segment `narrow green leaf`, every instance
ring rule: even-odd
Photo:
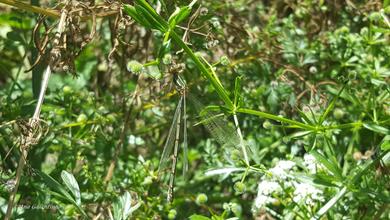
[[[309,124],[313,125],[314,124],[313,121],[312,122],[304,112],[297,108],[297,110],[304,121]]]
[[[183,6],[185,7],[177,8],[176,7],[175,13],[174,11],[168,20],[169,26],[172,31],[175,27],[175,26],[188,17],[191,12],[191,7],[187,6]]]
[[[188,218],[191,220],[209,220],[211,219],[205,216],[194,214],[196,215],[192,215]]]
[[[143,17],[150,25],[152,29],[156,29],[162,32],[163,32],[167,31],[165,29],[160,22],[158,22],[154,16],[149,13],[146,9],[141,6],[137,5],[135,5],[135,9],[139,15]]]
[[[147,28],[152,28],[151,24],[145,19],[141,16],[139,15],[134,6],[128,5],[124,5],[124,9],[127,14],[131,17],[138,23],[143,26]]]
[[[305,136],[314,133],[311,131],[298,131],[300,132],[296,132],[290,135],[289,134],[289,138],[293,139],[297,138],[301,138]]]
[[[76,201],[74,199],[61,184],[54,179],[49,175],[45,173],[38,171],[39,176],[42,178],[46,185],[60,193],[70,202],[72,203],[76,203]]]
[[[390,150],[390,135],[386,135],[383,139],[380,145],[381,149],[381,150],[385,151]]]
[[[61,173],[62,180],[63,180],[65,184],[72,193],[74,196],[77,204],[80,205],[81,205],[81,198],[79,186],[76,180],[72,174],[67,172],[68,171],[63,170]]]
[[[311,219],[315,220],[319,219],[333,207],[347,192],[347,188],[345,187],[343,187],[337,194],[322,207]]]
[[[168,29],[168,25],[166,21],[155,11],[153,7],[151,7],[149,3],[148,3],[144,0],[135,0],[135,2],[141,6],[142,6],[143,9],[149,13],[156,21],[162,25],[164,30]],[[166,32],[164,31],[163,31],[161,32]]]
[[[140,203],[137,203],[136,206],[133,207],[131,206],[132,200],[131,194],[127,191],[119,198],[120,199],[113,204],[114,220],[126,220],[140,205]]]
[[[323,123],[327,116],[334,107],[335,104],[341,94],[345,88],[346,86],[346,84],[344,84],[344,85],[340,90],[337,95],[333,98],[331,102],[328,106],[324,112],[320,117],[319,122],[320,126]]]
[[[242,77],[240,76],[238,77],[236,77],[235,82],[234,99],[234,106],[238,108],[239,106],[240,97],[241,89],[241,81]]]
[[[323,155],[317,151],[316,150],[312,150],[311,152],[310,150],[310,154],[314,156],[318,162],[319,162],[329,170],[340,182],[343,180],[342,175],[342,173],[340,169],[337,164],[334,163],[330,161]]]
[[[67,191],[63,186],[49,175],[45,173],[38,170],[38,174],[42,179],[48,187],[58,192],[62,195],[64,195],[60,197],[63,199],[65,199],[76,207],[83,216],[87,217],[87,215],[82,208]],[[52,195],[56,195],[54,191]]]
[[[385,134],[389,134],[389,129],[386,128],[376,124],[372,123],[363,123],[363,126],[368,129],[375,132]]]
[[[234,107],[233,103],[229,97],[229,95],[226,90],[214,76],[210,72],[194,52],[182,41],[181,37],[179,37],[172,29],[171,36],[174,42],[178,44],[190,57],[195,63],[197,68],[200,70],[203,75],[204,76],[208,79],[220,97],[224,102],[227,108],[232,109]]]

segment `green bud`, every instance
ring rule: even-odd
[[[270,121],[266,120],[263,124],[263,127],[266,129],[271,129],[272,127],[272,123]]]
[[[171,209],[168,214],[168,219],[172,220],[176,218],[177,212],[175,209]]]
[[[241,152],[237,149],[233,149],[232,153],[231,154],[231,159],[234,161],[238,161],[241,157]]]
[[[372,21],[379,21],[381,18],[381,16],[379,12],[373,12],[369,15],[369,19]]]
[[[206,194],[202,193],[201,193],[197,195],[196,200],[196,204],[199,205],[205,204],[208,200],[208,198]]]
[[[309,69],[309,72],[313,74],[317,73],[318,71],[316,67],[315,66],[311,66]]]
[[[71,94],[73,92],[72,88],[68,86],[64,86],[63,89],[63,93],[66,95]]]
[[[127,64],[127,67],[128,71],[132,72],[133,73],[137,74],[141,73],[141,72],[143,69],[143,65],[137,61],[133,60],[131,62],[130,60]]]
[[[228,57],[226,56],[222,56],[220,59],[221,64],[225,66],[229,65],[230,63],[230,61]]]
[[[172,62],[172,55],[170,54],[165,54],[162,60],[165,65],[171,64]]]
[[[368,33],[369,32],[367,27],[364,27],[360,30],[360,34],[363,35],[367,35]]]
[[[234,189],[237,193],[241,194],[245,192],[246,191],[246,187],[244,183],[242,182],[236,182],[234,185]]]
[[[336,119],[340,119],[344,117],[345,113],[342,109],[338,108],[336,108],[333,113],[333,114]]]
[[[87,121],[87,116],[86,115],[82,113],[83,114],[80,114],[77,118],[77,122],[82,123],[83,123]]]
[[[231,208],[229,203],[223,203],[223,209],[229,212],[230,212],[230,210]]]
[[[341,33],[349,33],[350,32],[349,27],[345,26],[343,26],[337,30]]]
[[[108,70],[108,66],[106,62],[101,62],[103,63],[99,63],[97,67],[97,70],[101,72],[106,72]]]
[[[115,119],[115,114],[113,113],[109,114],[106,116],[106,120],[107,118],[108,122],[112,122],[111,123],[115,121],[116,117]]]

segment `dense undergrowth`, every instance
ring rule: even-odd
[[[390,45],[390,1],[361,1],[300,0],[294,1],[147,1],[141,0],[117,2],[113,1],[31,1],[31,5],[12,0],[0,0],[0,34],[0,143],[1,161],[0,214],[11,219],[227,219],[389,219],[390,109]],[[160,160],[175,112],[183,92],[174,83],[178,75],[186,81],[186,113],[188,142],[188,153],[180,148],[172,203],[166,201],[169,181],[171,157],[166,158],[168,167],[158,173]],[[51,73],[41,109],[38,92],[46,86],[42,80],[47,72]],[[188,171],[182,174],[186,157],[188,161]],[[184,139],[183,124],[180,142]]]

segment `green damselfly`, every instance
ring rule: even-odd
[[[165,143],[161,159],[160,160],[158,171],[159,175],[166,165],[169,160],[170,155],[172,154],[172,164],[169,178],[167,198],[168,203],[173,201],[175,179],[177,162],[178,158],[179,148],[180,144],[182,146],[183,154],[183,175],[185,175],[188,169],[188,163],[187,154],[188,150],[187,135],[187,126],[186,103],[186,83],[184,79],[177,74],[173,74],[173,80],[176,89],[180,95],[179,101],[177,105],[169,131],[167,139]],[[181,136],[184,142],[180,143],[180,140]],[[179,132],[183,130],[182,134]]]
[[[187,155],[188,151],[187,132],[187,118],[186,109],[187,87],[185,80],[177,74],[173,74],[173,80],[176,89],[181,96],[177,105],[164,147],[160,161],[158,170],[158,174],[160,177],[161,172],[169,163],[169,158],[172,154],[172,162],[168,186],[167,199],[168,203],[173,201],[176,170],[180,144],[182,146],[183,156],[183,175],[185,175],[188,170],[188,160]],[[237,118],[235,116],[235,122],[236,128],[230,126],[227,120],[223,118],[223,114],[214,114],[207,110],[205,111],[199,100],[192,96],[191,100],[195,108],[201,111],[200,115],[203,120],[197,124],[203,124],[210,133],[222,147],[229,147],[238,148],[239,145],[243,148],[244,157],[246,153],[245,146],[238,124]],[[181,137],[183,141],[180,143]]]

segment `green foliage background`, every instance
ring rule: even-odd
[[[73,23],[79,27],[79,32],[64,31],[68,41],[67,48],[61,49],[65,61],[55,67],[46,94],[41,116],[48,128],[47,134],[30,150],[17,197],[18,205],[14,210],[14,219],[75,219],[92,218],[100,215],[101,219],[121,219],[125,203],[137,208],[132,211],[130,219],[195,219],[308,219],[317,216],[326,204],[332,205],[318,218],[327,219],[389,219],[389,159],[390,90],[389,1],[328,1],[324,0],[270,1],[204,1],[196,2],[189,15],[169,29],[136,22],[122,9],[123,14],[99,17],[95,20],[96,32],[91,42],[86,40],[95,24],[89,19]],[[42,25],[32,32],[40,18],[38,14],[1,4],[0,9],[0,140],[1,164],[0,213],[4,216],[20,153],[17,141],[23,131],[17,123],[32,116],[36,103],[41,74],[48,64],[50,50],[55,32],[47,32],[49,42],[37,65],[30,69],[39,55],[35,41],[44,39],[45,30]],[[175,199],[172,204],[166,203],[167,181],[157,175],[159,161],[179,96],[172,85],[172,74],[178,67],[189,88],[188,114],[189,172],[185,178],[177,171]],[[279,160],[291,160],[300,165],[294,171],[294,175],[307,178],[322,188],[325,200],[312,206],[294,204],[291,192],[286,192],[277,202],[259,210],[254,207],[259,182]],[[241,149],[221,145],[202,125],[198,125],[200,110],[190,103],[192,98],[206,105],[219,106],[219,113],[224,113],[226,129],[234,127],[232,115],[237,115],[244,138],[249,145],[250,165],[244,163]],[[153,8],[159,8],[162,19],[166,22],[177,7],[189,6],[190,1],[148,1]],[[310,152],[324,169],[311,175],[303,164],[303,155]],[[126,4],[142,6],[142,0],[118,2],[91,1],[90,5],[116,6],[119,11]],[[63,170],[73,175],[81,193],[81,202],[77,204],[74,192],[68,188],[65,179],[72,180]],[[242,169],[229,175],[206,176],[205,171],[228,167]],[[213,79],[201,72],[212,72],[205,61],[211,64],[221,83],[221,88],[215,86]],[[232,109],[221,95],[221,89],[228,92],[228,100],[239,100]],[[45,18],[46,25],[55,27],[58,19],[50,16]],[[41,8],[52,8],[56,3],[41,0]],[[111,163],[115,165],[112,177],[105,181]],[[179,41],[183,37],[191,51],[184,50]],[[32,204],[47,207],[42,209],[21,208]],[[169,31],[172,38],[167,48],[164,39]],[[197,57],[207,69],[203,70],[193,57]],[[241,79],[239,92],[236,86],[237,79]],[[182,161],[179,157],[178,170],[182,169]]]

